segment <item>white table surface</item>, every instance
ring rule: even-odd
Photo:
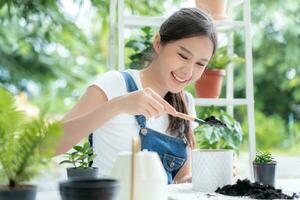
[[[208,200],[223,199],[228,200],[233,199],[231,200],[241,199],[241,197],[236,197],[226,196],[214,193],[211,193],[212,196],[208,196],[207,193],[204,193],[193,191],[192,186],[192,184],[188,183],[184,184],[173,184],[168,186],[168,200],[191,200],[210,199]],[[289,192],[295,192],[300,193],[300,179],[282,179],[276,181],[276,188],[282,188],[284,193],[285,192],[289,194],[292,194]],[[60,196],[56,185],[56,187],[52,187],[51,190],[39,190],[37,194],[37,200],[61,200]],[[244,197],[243,197],[243,199],[249,199]]]

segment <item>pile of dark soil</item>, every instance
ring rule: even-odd
[[[221,121],[217,119],[213,116],[209,116],[211,117],[207,117],[207,118],[203,120],[206,121],[209,125],[216,126],[221,126],[225,128],[227,127],[226,124]]]
[[[230,185],[226,185],[221,188],[219,188],[214,192],[219,193],[224,195],[235,196],[250,196],[251,198],[258,199],[290,199],[299,198],[299,196],[295,193],[291,196],[288,195],[283,193],[281,189],[276,189],[272,186],[267,185],[263,185],[259,183],[252,183],[247,179],[242,180],[238,179],[236,184]]]

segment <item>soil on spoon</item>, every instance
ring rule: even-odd
[[[224,195],[235,196],[249,196],[250,198],[259,199],[290,199],[299,198],[299,197],[296,193],[292,193],[294,194],[290,196],[288,195],[283,193],[281,189],[276,189],[272,186],[268,185],[264,185],[259,183],[252,183],[247,179],[242,180],[238,179],[236,184],[230,185],[226,185],[221,188],[219,188],[214,192],[219,193]]]
[[[209,116],[211,117],[207,117],[207,118],[203,120],[206,121],[209,125],[214,126],[222,127],[226,128],[227,127],[226,124],[221,121],[217,119],[213,116]]]

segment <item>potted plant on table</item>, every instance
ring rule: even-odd
[[[275,185],[276,167],[277,162],[275,160],[269,152],[262,152],[258,151],[256,154],[256,156],[253,162],[254,177],[255,181],[256,182],[262,183],[262,184],[274,186]]]
[[[34,200],[36,195],[37,186],[28,184],[27,181],[29,181],[38,174],[38,169],[47,163],[54,154],[55,146],[61,135],[62,131],[60,123],[56,122],[49,123],[45,119],[39,118],[35,119],[27,117],[23,112],[16,110],[15,100],[12,94],[1,88],[0,89],[0,166],[1,174],[5,175],[7,181],[7,185],[0,185],[0,199],[19,200]]]
[[[201,98],[217,98],[220,96],[221,92],[223,79],[226,73],[225,69],[226,69],[228,65],[232,62],[236,64],[242,63],[244,60],[236,55],[236,54],[228,56],[227,52],[227,48],[228,47],[224,46],[219,49],[218,50],[215,55],[211,58],[205,70],[202,75],[195,83],[195,85],[196,95]]]
[[[225,126],[218,126],[202,125],[195,129],[195,134],[197,145],[197,149],[192,152],[192,181],[194,189],[203,192],[214,192],[219,187],[232,183],[233,179],[233,163],[234,151],[237,152],[242,140],[242,129],[239,122],[223,110],[219,111],[210,109],[202,118],[204,119],[213,117],[222,122]]]
[[[94,167],[90,167],[90,164],[97,155],[93,153],[93,149],[90,145],[89,142],[85,142],[82,146],[78,145],[73,147],[73,152],[65,154],[67,159],[60,162],[60,164],[68,163],[73,165],[73,167],[67,169],[68,180],[59,183],[59,189],[62,200],[84,200],[88,199],[99,200],[115,200],[120,186],[118,181],[114,179],[98,178],[98,168]]]
[[[72,164],[73,167],[67,168],[67,173],[68,179],[81,178],[96,178],[98,175],[98,168],[94,167],[91,167],[90,164],[94,159],[97,155],[93,153],[93,149],[90,145],[89,142],[85,142],[82,146],[78,145],[74,146],[73,149],[74,151],[69,153],[65,153],[66,159],[60,162],[60,164],[64,164],[67,163]]]

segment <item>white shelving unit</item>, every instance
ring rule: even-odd
[[[250,4],[250,0],[240,0],[240,4],[243,6],[243,21],[225,20],[227,21],[216,21],[214,22],[217,28],[217,31],[225,33],[228,39],[228,54],[231,55],[234,53],[234,48],[233,35],[235,30],[239,29],[244,30],[245,47],[246,92],[246,98],[234,98],[234,70],[232,64],[227,68],[226,83],[226,98],[211,99],[201,98],[195,98],[195,102],[196,106],[208,106],[212,105],[219,106],[226,106],[228,112],[232,115],[234,114],[234,106],[243,105],[247,106],[248,129],[249,133],[249,168],[252,181],[253,179],[252,162],[255,156],[256,151],[255,132],[254,109],[253,82],[252,46],[251,33],[251,23]],[[140,28],[144,26],[159,27],[166,18],[159,16],[145,16],[125,15],[124,11],[125,9],[124,4],[124,0],[110,0],[110,54],[109,65],[111,69],[114,69],[115,63],[114,64],[115,52],[115,33],[116,23],[118,26],[118,64],[119,70],[125,70],[124,55],[124,32],[126,28]],[[228,0],[232,2],[237,0]]]

